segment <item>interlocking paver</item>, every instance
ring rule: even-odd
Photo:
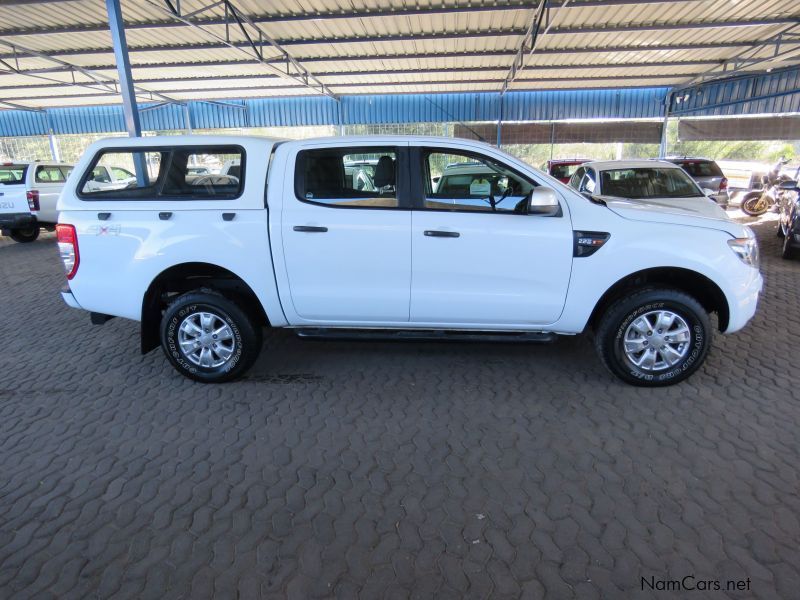
[[[158,352],[138,355],[138,325],[118,319],[94,328],[83,313],[65,308],[57,294],[63,278],[52,234],[26,246],[0,241],[0,298],[5,336],[0,368],[0,598],[305,598],[318,597],[361,598],[577,598],[660,597],[641,590],[640,577],[679,578],[688,574],[721,579],[751,577],[752,591],[731,597],[788,598],[800,587],[800,403],[800,393],[793,379],[800,325],[800,261],[781,261],[772,223],[758,224],[766,286],[756,319],[737,337],[716,336],[708,363],[689,381],[672,389],[644,390],[621,385],[603,370],[585,337],[567,338],[550,347],[467,344],[307,342],[281,331],[267,333],[262,356],[247,379],[222,386],[203,386],[178,377]]]

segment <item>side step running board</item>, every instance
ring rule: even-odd
[[[439,341],[454,342],[458,341],[481,342],[536,343],[546,343],[555,341],[557,334],[545,332],[485,332],[463,331],[433,330],[370,330],[327,328],[302,328],[296,330],[296,335],[301,338],[327,340],[396,341]]]

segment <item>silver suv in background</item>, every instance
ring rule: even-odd
[[[713,200],[723,209],[727,209],[730,201],[728,186],[728,180],[716,162],[710,159],[686,157],[668,157],[666,160],[682,167],[697,183],[704,191],[709,189],[712,193],[707,195]]]

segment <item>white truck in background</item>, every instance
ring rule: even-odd
[[[656,205],[581,194],[494,147],[469,140],[394,136],[324,138],[292,141],[240,136],[184,136],[100,140],[89,147],[70,178],[59,202],[58,244],[69,284],[61,293],[68,306],[88,310],[97,324],[115,316],[140,321],[143,353],[161,345],[169,361],[183,375],[202,382],[222,382],[243,375],[259,357],[263,326],[293,328],[300,336],[542,341],[591,330],[600,360],[619,378],[634,385],[661,386],[684,380],[699,368],[708,353],[713,333],[709,313],[716,313],[722,333],[738,332],[754,314],[763,282],[758,269],[758,246],[751,230],[724,217],[705,216],[686,206]],[[122,189],[93,190],[88,184],[97,164],[135,164],[136,182]],[[238,174],[200,178],[189,169],[196,164],[237,164]],[[371,185],[358,188],[346,168],[362,161],[374,161]],[[447,186],[436,184],[448,170]]]
[[[67,164],[33,161],[31,162],[8,162],[0,164],[0,229],[3,235],[8,235],[17,242],[24,243],[35,241],[38,237],[42,227],[52,230],[57,222],[57,204],[58,198],[73,167]]]

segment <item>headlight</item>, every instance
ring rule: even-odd
[[[744,238],[736,238],[726,241],[734,252],[745,264],[755,268],[759,268],[759,254],[758,243],[754,237],[746,237]]]

